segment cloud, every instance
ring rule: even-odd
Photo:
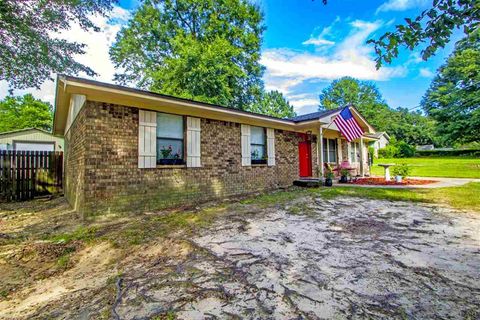
[[[90,67],[99,75],[94,78],[100,81],[112,82],[115,71],[114,66],[109,57],[109,49],[121,27],[127,22],[130,17],[130,12],[116,5],[107,17],[97,16],[91,16],[92,21],[100,28],[101,32],[87,31],[81,29],[79,25],[72,25],[71,29],[53,35],[54,37],[67,39],[88,45],[85,49],[86,53],[75,57],[77,61]],[[42,84],[40,89],[13,90],[15,95],[22,95],[26,93],[32,93],[35,97],[53,104],[55,95],[55,83],[48,80]],[[7,95],[8,87],[6,81],[0,82],[0,99]]]
[[[420,67],[419,74],[421,77],[430,78],[434,76],[434,73],[427,68],[421,68]]]
[[[310,38],[302,43],[304,45],[313,45],[317,47],[326,46],[331,46],[335,44],[335,42],[331,40],[326,39],[327,36],[331,36],[333,32],[332,31],[335,25],[339,22],[340,22],[340,18],[337,16],[335,20],[328,26],[323,28],[322,30],[317,36],[311,35]]]
[[[428,0],[388,0],[388,1],[382,4],[376,11],[376,13],[382,12],[395,11],[403,11],[414,8],[420,8],[425,6],[430,3],[432,2]]]

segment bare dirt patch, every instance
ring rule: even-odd
[[[161,231],[157,237],[141,234],[140,244],[135,236],[143,226],[136,221],[133,229],[124,228],[124,235],[134,240],[132,245],[119,247],[116,241],[108,241],[110,235],[103,230],[100,241],[86,243],[73,254],[72,266],[63,272],[21,287],[0,302],[0,319],[38,318],[89,319],[206,319],[248,319],[399,318],[436,318],[475,319],[479,317],[480,293],[480,216],[436,206],[355,198],[339,198],[328,200],[308,193],[298,193],[297,197],[285,196],[278,204],[273,196],[262,201],[247,201],[222,207],[212,224],[202,224],[202,228],[193,228],[185,223],[202,221],[198,215],[210,213],[202,210],[169,224],[175,232]],[[151,223],[171,221],[171,217],[151,213],[149,235],[161,226]],[[118,232],[118,228],[110,225],[107,232]]]

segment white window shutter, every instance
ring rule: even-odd
[[[267,160],[268,166],[275,166],[275,133],[274,129],[270,128],[267,128],[267,156],[268,156]]]
[[[251,164],[251,158],[250,131],[250,127],[251,126],[242,124],[241,127],[241,142],[242,162],[242,166],[250,166]]]
[[[187,142],[187,167],[201,167],[201,122],[200,118],[187,117],[187,138],[186,136]]]
[[[138,147],[138,168],[156,168],[156,126],[157,128],[156,112],[151,111],[139,110],[139,124]]]

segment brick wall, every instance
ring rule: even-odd
[[[300,139],[297,133],[279,130],[275,130],[276,165],[271,167],[263,166],[241,167],[241,139],[240,124],[206,119],[201,119],[201,168],[170,168],[138,169],[138,124],[139,110],[135,108],[87,101],[66,137],[67,145],[66,180],[67,198],[72,205],[74,201],[81,211],[88,212],[115,210],[127,210],[142,211],[185,204],[189,205],[213,199],[220,198],[289,186],[298,178],[299,165],[298,158],[298,143]],[[316,151],[313,147],[311,160],[316,161]]]

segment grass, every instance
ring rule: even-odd
[[[372,174],[383,176],[384,172],[383,168],[378,166],[379,163],[392,163],[399,164],[406,163],[412,168],[410,176],[429,177],[441,177],[464,178],[480,178],[480,158],[468,157],[426,157],[422,158],[410,158],[388,159],[376,159],[372,168]]]
[[[332,198],[340,196],[353,196],[384,200],[435,203],[446,204],[454,208],[462,210],[470,210],[480,212],[480,183],[473,182],[462,186],[431,189],[400,189],[378,188],[342,187],[311,189],[311,192],[315,193],[327,198]]]

